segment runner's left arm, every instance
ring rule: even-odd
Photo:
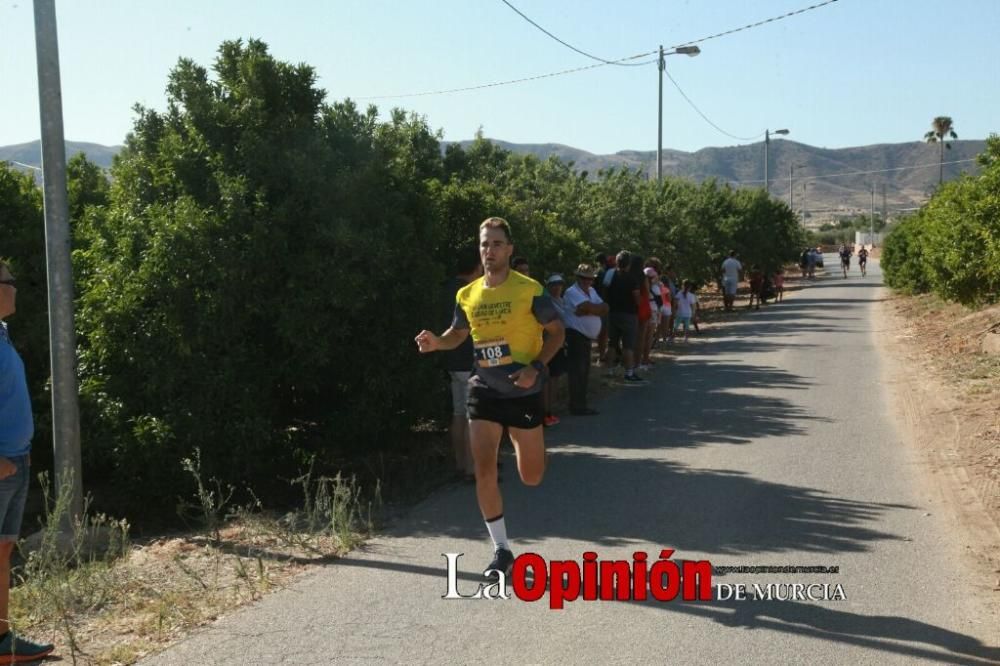
[[[564,326],[556,308],[550,297],[544,294],[533,297],[532,312],[539,323],[543,326],[545,333],[543,346],[535,360],[547,365],[564,344],[565,334]],[[509,375],[515,384],[523,388],[528,388],[534,385],[537,379],[538,372],[532,365],[527,365]]]

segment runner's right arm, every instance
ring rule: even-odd
[[[421,353],[425,353],[437,351],[446,351],[454,349],[461,345],[469,335],[469,328],[457,328],[452,327],[439,336],[428,330],[423,330],[416,336],[415,340]]]

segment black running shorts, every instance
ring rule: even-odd
[[[519,397],[509,398],[498,398],[477,387],[470,387],[468,402],[468,419],[473,420],[483,420],[497,423],[504,426],[521,429],[531,429],[541,426],[544,414],[544,406],[541,392]]]

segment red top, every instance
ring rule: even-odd
[[[639,322],[643,322],[649,320],[651,316],[650,298],[649,295],[648,282],[644,277],[640,285],[640,302],[638,306],[638,318]]]

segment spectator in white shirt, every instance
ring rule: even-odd
[[[597,272],[590,264],[580,264],[576,272],[576,282],[564,294],[564,319],[568,357],[569,394],[570,398],[570,413],[574,415],[596,415],[597,411],[587,406],[587,392],[589,377],[591,349],[592,342],[598,337],[601,331],[601,317],[608,315],[608,305],[603,302],[593,287]]]
[[[688,340],[689,329],[697,307],[698,300],[696,295],[691,289],[692,284],[690,280],[684,280],[682,290],[677,293],[676,300],[676,306],[675,326],[678,330],[683,324],[684,330],[684,342]]]
[[[724,260],[722,264],[724,307],[726,311],[731,311],[733,308],[738,286],[743,268],[741,263],[736,257],[736,251],[732,250],[728,258]]]

